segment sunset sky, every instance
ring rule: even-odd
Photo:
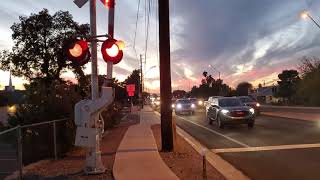
[[[210,64],[221,72],[221,76],[224,82],[234,87],[242,81],[248,81],[256,85],[264,82],[268,85],[274,84],[278,74],[284,69],[297,68],[299,64],[299,59],[303,56],[320,56],[320,30],[308,19],[302,20],[298,14],[306,8],[316,20],[320,22],[320,1],[312,0],[218,0],[171,0],[171,20],[171,55],[172,85],[173,89],[181,89],[190,90],[187,88],[200,84],[202,72],[206,70],[216,78],[218,77],[218,72],[207,66]],[[138,0],[116,0],[115,37],[126,42],[125,54],[122,62],[114,67],[114,76],[122,82],[133,70],[139,67],[137,56],[145,53],[145,0],[141,0],[136,42],[135,46],[137,54],[134,50],[134,38],[138,5]],[[32,13],[37,13],[46,7],[52,15],[58,10],[69,11],[73,16],[75,21],[82,23],[89,23],[89,7],[87,3],[81,10],[70,0],[11,0],[0,3],[0,50],[11,49],[12,45],[10,26],[15,22],[19,22],[18,16],[28,16]],[[157,0],[150,0],[151,4],[149,34],[148,49],[146,60],[146,88],[156,92],[159,88],[159,72],[157,47],[158,42],[157,25]],[[97,18],[98,28],[98,34],[105,34],[107,30],[107,10],[101,3],[97,2],[98,14]],[[0,71],[0,89],[8,84],[9,73]],[[106,65],[99,54],[99,74],[106,74]],[[13,82],[16,87],[22,88],[22,83],[26,83],[24,79],[14,77]],[[71,72],[62,75],[66,78],[75,78]],[[86,73],[90,73],[90,62],[86,69]],[[154,66],[158,67],[149,69]]]

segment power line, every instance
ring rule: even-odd
[[[147,0],[148,2],[148,7],[146,7],[146,33],[145,48],[145,62],[147,58],[148,44],[149,33],[150,17],[150,8],[151,10],[150,6],[151,0]]]
[[[136,19],[135,31],[134,36],[133,48],[136,54],[137,57],[136,47],[135,49],[136,40],[137,30],[139,17],[140,5],[140,0],[138,2],[137,14]]]

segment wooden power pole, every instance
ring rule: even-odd
[[[175,129],[174,131],[175,126],[173,125],[171,104],[172,102],[171,97],[172,99],[171,79],[170,56],[170,40],[169,17],[169,0],[158,0],[159,16],[159,40],[160,62],[160,87],[161,109],[161,133],[162,147],[162,151],[174,151],[174,137]]]

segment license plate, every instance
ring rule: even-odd
[[[237,115],[244,115],[246,113],[242,112],[236,112]]]

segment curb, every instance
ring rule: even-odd
[[[189,134],[182,129],[180,127],[176,126],[177,131],[179,135],[187,141],[202,157],[204,150],[205,152],[207,161],[228,180],[249,180],[250,178],[243,174],[243,173],[228,162],[223,159],[218,155],[210,150],[209,150],[203,145]],[[153,112],[158,116],[160,116],[160,112]]]

